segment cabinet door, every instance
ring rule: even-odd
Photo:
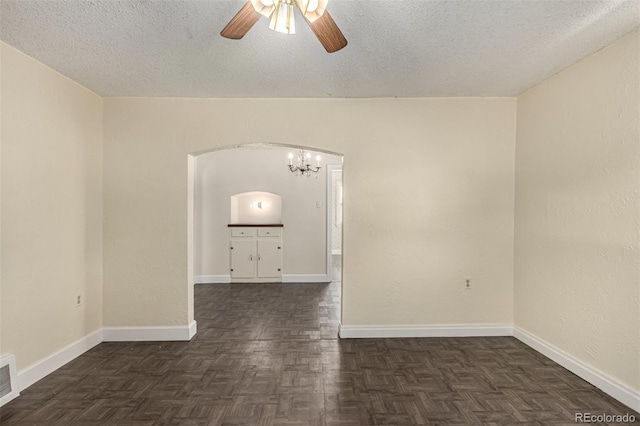
[[[231,264],[231,278],[255,278],[256,252],[256,244],[255,240],[243,241],[236,241],[231,242],[232,249],[230,250]]]
[[[270,241],[258,241],[258,278],[279,278],[282,274],[281,269],[282,265],[281,258],[281,243],[279,240],[275,241]]]

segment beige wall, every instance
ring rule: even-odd
[[[515,245],[515,325],[635,389],[640,390],[640,64],[640,33],[636,32],[518,96],[516,176]]]
[[[102,99],[90,91],[5,44],[0,43],[2,59],[1,86],[2,150],[1,154],[2,236],[0,320],[1,324],[0,353],[14,353],[19,370],[97,329],[102,327]],[[81,306],[76,307],[77,294],[83,298]]]
[[[262,100],[149,99],[113,98],[104,100],[104,280],[105,326],[185,325],[190,319],[187,292],[188,263],[187,154],[219,147],[249,143],[281,143],[308,146],[344,154],[344,218],[343,323],[348,325],[431,324],[511,324],[512,314],[515,99]],[[473,290],[463,290],[464,277],[473,276]],[[287,119],[286,133],[280,120],[274,120],[274,110]]]
[[[327,264],[326,234],[327,164],[341,164],[341,157],[334,155],[322,154],[322,167],[317,177],[302,177],[293,175],[287,167],[289,152],[297,154],[297,150],[283,147],[252,148],[220,150],[197,156],[196,195],[196,270],[195,275],[229,275],[229,243],[230,197],[235,194],[252,191],[263,191],[275,193],[282,197],[282,221],[284,225],[283,240],[283,274],[326,274]]]

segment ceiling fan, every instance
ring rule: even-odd
[[[270,27],[272,30],[288,34],[295,34],[294,9],[294,4],[300,11],[314,33],[327,52],[333,53],[347,46],[347,41],[334,21],[326,10],[327,0],[249,0],[231,20],[221,32],[221,36],[232,39],[241,39],[262,16],[271,17]]]

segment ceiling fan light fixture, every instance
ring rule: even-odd
[[[271,20],[269,28],[277,32],[288,34],[295,34],[295,25],[293,5],[292,0],[276,0],[275,9],[271,16]]]
[[[271,18],[269,28],[280,33],[295,34],[294,5],[299,9],[314,34],[328,53],[333,53],[347,46],[348,42],[326,9],[328,0],[249,0],[223,29],[220,34],[224,37],[235,40],[242,39],[259,19],[261,15]]]
[[[296,4],[305,18],[310,22],[314,22],[324,14],[328,1],[329,0],[295,0]]]
[[[274,1],[278,0],[249,0],[255,11],[262,15],[267,17],[271,16],[275,8]]]
[[[310,12],[315,12],[319,5],[319,0],[309,0],[308,2],[307,11]]]

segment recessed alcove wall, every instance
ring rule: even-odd
[[[250,191],[231,195],[230,200],[230,224],[282,224],[282,197],[274,193],[262,191]]]

